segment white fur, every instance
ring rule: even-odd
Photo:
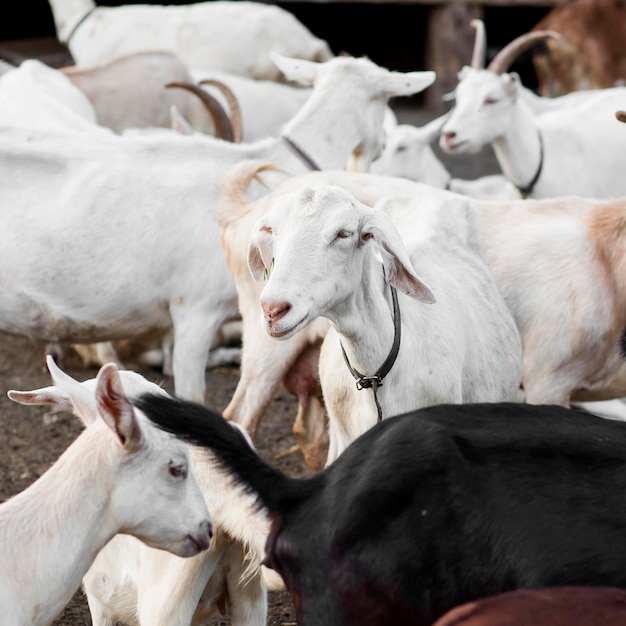
[[[190,557],[207,548],[210,541],[210,519],[203,496],[189,467],[189,455],[185,445],[152,426],[127,401],[117,367],[108,364],[100,370],[92,388],[92,411],[83,414],[77,404],[77,413],[88,426],[47,472],[27,489],[0,505],[0,611],[4,625],[49,625],[70,600],[100,550],[119,533],[133,535],[156,549],[169,551],[183,557]],[[10,391],[9,396],[16,401],[29,400],[19,392]],[[60,387],[67,388],[63,379]]]
[[[167,84],[175,82],[193,83],[193,78],[187,67],[175,53],[156,50],[150,50],[121,55],[94,65],[65,67],[58,70],[88,97],[94,107],[97,123],[119,133],[132,129],[145,129],[166,128],[172,130],[172,106],[196,132],[214,134],[214,123],[211,115],[198,97],[178,88],[165,88]]]
[[[524,350],[524,382],[532,401],[567,404],[571,398],[578,401],[616,398],[626,395],[626,373],[617,349],[617,340],[626,323],[619,278],[623,264],[619,237],[611,246],[610,231],[591,242],[589,225],[584,218],[608,207],[612,202],[555,199],[538,202],[471,202],[479,213],[487,263],[522,335]],[[224,414],[255,432],[280,382],[300,353],[326,335],[329,321],[320,317],[290,338],[276,341],[264,333],[259,301],[262,285],[254,282],[247,268],[247,246],[254,225],[271,207],[272,194],[251,203],[244,195],[248,180],[261,165],[253,163],[242,163],[231,171],[225,181],[220,216],[223,242],[236,283],[243,323],[243,350],[240,381]],[[372,205],[384,198],[413,198],[415,203],[442,207],[459,202],[455,194],[403,179],[346,172],[318,172],[296,176],[279,188],[281,194],[303,185],[340,184],[362,202]],[[599,415],[624,414],[619,403],[605,406],[581,405]],[[601,277],[599,260],[604,257],[610,259],[608,268],[614,275],[609,281]],[[576,225],[576,236],[563,239],[567,223]],[[616,200],[614,209],[618,218],[623,204]]]
[[[225,261],[215,214],[220,180],[230,166],[253,155],[274,160],[291,173],[305,170],[305,166],[278,137],[238,145],[205,137],[160,136],[128,137],[98,133],[58,133],[2,127],[0,158],[4,172],[0,184],[4,206],[0,239],[5,260],[0,285],[0,329],[45,340],[87,343],[119,339],[152,330],[162,332],[174,328],[173,368],[177,396],[203,402],[206,360],[213,338],[223,322],[238,315],[235,287]],[[338,57],[321,64],[273,56],[287,77],[314,86],[313,93],[299,114],[286,125],[284,132],[323,167],[343,167],[354,152],[354,167],[365,167],[381,152],[387,97],[418,92],[434,81],[433,72],[396,73],[384,69],[365,59]]]
[[[439,145],[450,154],[475,152],[488,143],[492,146],[505,176],[513,184],[522,187],[530,183],[538,169],[540,161],[540,135],[544,146],[543,168],[530,197],[539,198],[554,197],[572,194],[587,197],[606,198],[626,195],[626,180],[621,174],[623,167],[622,157],[626,130],[615,123],[614,112],[626,98],[626,87],[620,87],[586,92],[588,97],[578,99],[576,104],[536,116],[527,98],[522,96],[522,87],[518,76],[513,73],[496,74],[490,70],[464,67],[459,74],[459,83],[455,89],[456,103],[442,129]]]
[[[521,342],[512,317],[499,293],[483,258],[478,214],[462,196],[450,197],[443,206],[406,197],[386,198],[373,208],[360,202],[344,189],[335,185],[313,184],[274,197],[268,212],[259,219],[251,235],[248,260],[254,279],[265,282],[260,299],[267,333],[279,339],[291,337],[320,315],[332,322],[320,355],[320,381],[328,414],[330,447],[327,464],[335,460],[348,444],[376,422],[377,414],[372,390],[358,390],[342,356],[339,339],[353,367],[365,375],[373,375],[384,362],[393,343],[394,327],[389,284],[397,288],[402,325],[402,339],[398,358],[377,392],[384,418],[423,406],[442,403],[513,401],[520,398]]]
[[[50,0],[58,39],[67,45],[76,64],[81,66],[97,64],[122,54],[148,50],[165,50],[176,52],[189,68],[227,71],[257,79],[278,80],[282,78],[270,58],[271,51],[294,57],[320,62],[330,59],[333,55],[326,41],[315,36],[288,11],[277,6],[245,1],[214,0],[183,5],[158,5],[142,4],[111,7],[99,6],[92,0]],[[95,9],[80,25],[70,37],[75,26],[91,9]]]
[[[214,525],[214,535],[210,549],[192,558],[183,559],[162,550],[155,550],[129,536],[116,536],[99,553],[83,580],[94,626],[105,626],[119,620],[126,624],[148,626],[201,623],[219,610],[228,611],[233,626],[264,626],[267,616],[266,577],[274,589],[282,583],[276,575],[261,568],[269,522],[265,515],[255,507],[254,498],[234,487],[230,478],[214,461],[210,452],[190,447],[190,464],[211,514]],[[56,409],[73,410],[76,414],[91,415],[96,411],[95,379],[79,382],[66,376],[60,379],[60,372],[52,365],[54,385],[45,388],[14,394],[12,398],[23,403],[54,405]],[[125,395],[131,400],[146,392],[165,394],[164,390],[132,371],[122,370],[119,374]]]

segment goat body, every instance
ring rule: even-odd
[[[98,124],[119,133],[129,129],[172,128],[172,106],[185,119],[194,130],[215,135],[215,124],[213,118],[199,99],[194,95],[178,89],[167,89],[166,85],[173,83],[193,83],[193,79],[187,67],[173,52],[151,50],[126,54],[92,66],[68,66],[60,70],[70,81],[88,97],[93,106]]]
[[[281,80],[281,75],[270,59],[271,51],[294,57],[319,62],[328,61],[333,55],[327,42],[315,36],[288,11],[277,6],[247,1],[214,0],[183,5],[169,5],[131,4],[112,7],[98,6],[91,0],[49,0],[59,41],[66,44],[76,64],[81,66],[97,64],[123,54],[148,50],[165,50],[177,53],[188,67],[194,69],[215,69],[260,79]]]
[[[522,589],[506,592],[465,604],[451,610],[438,620],[433,626],[621,626],[626,622],[626,590],[612,587],[563,586],[539,589]]]
[[[620,349],[620,341],[626,327],[626,301],[624,297],[623,278],[626,271],[626,203],[625,199],[599,200],[571,197],[519,201],[507,203],[477,203],[483,227],[487,261],[501,292],[515,319],[522,338],[524,359],[524,388],[527,402],[567,404],[573,399],[585,400],[614,398],[626,395],[625,367]]]
[[[537,75],[539,90],[542,95],[552,97],[587,89],[600,89],[623,84],[626,79],[626,8],[619,0],[575,0],[552,8],[535,26],[533,30],[550,29],[562,35],[559,39],[548,41],[544,50],[535,52],[533,62]]]
[[[205,502],[194,476],[188,472],[189,455],[185,445],[151,427],[128,403],[115,365],[107,365],[100,370],[94,389],[94,414],[80,414],[88,426],[48,471],[27,489],[0,505],[0,611],[3,623],[44,625],[51,623],[71,599],[98,553],[118,533],[131,534],[158,550],[167,550],[181,557],[190,557],[209,547],[212,527]]]
[[[137,404],[158,425],[212,451],[238,482],[255,494],[272,519],[265,562],[280,574],[293,598],[300,626],[387,626],[392,623],[429,626],[453,606],[511,589],[561,585],[626,585],[624,568],[626,512],[623,494],[626,483],[626,425],[557,406],[510,403],[439,405],[383,420],[354,441],[332,464],[313,476],[301,479],[289,478],[263,461],[221,416],[199,405],[165,398],[144,396]]]

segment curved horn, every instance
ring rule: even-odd
[[[626,124],[626,111],[622,110],[618,110],[616,113],[616,118],[621,122],[625,122]]]
[[[242,119],[240,106],[234,94],[230,88],[221,81],[213,79],[204,79],[200,81],[200,85],[212,85],[219,89],[225,97],[229,106],[231,114],[230,120],[233,131],[234,138],[234,142],[238,143],[241,142],[242,134]]]
[[[489,65],[487,69],[497,74],[501,74],[506,72],[517,56],[540,41],[550,38],[561,38],[560,34],[554,31],[535,31],[519,36],[508,44],[498,52]]]
[[[482,69],[485,67],[486,57],[486,34],[484,22],[479,19],[474,19],[469,23],[476,31],[474,46],[471,61],[471,68]]]
[[[216,98],[209,94],[203,89],[195,84],[183,82],[173,82],[165,85],[166,88],[179,88],[184,89],[193,93],[202,101],[212,116],[215,124],[215,134],[217,138],[232,142],[234,135],[230,121],[225,111]]]

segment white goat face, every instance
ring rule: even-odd
[[[458,153],[474,153],[504,134],[513,122],[512,111],[518,94],[519,78],[516,74],[497,74],[492,71],[465,67],[460,74],[460,81],[455,91],[456,103],[447,122],[443,126],[440,138],[440,145],[443,150],[451,154]]]
[[[368,171],[370,163],[380,156],[384,148],[385,136],[383,120],[389,113],[387,105],[389,98],[397,96],[406,96],[421,92],[435,81],[436,75],[433,71],[393,72],[379,66],[367,59],[338,56],[322,64],[299,59],[291,59],[272,53],[272,58],[286,78],[304,85],[315,85],[318,92],[329,94],[326,103],[331,107],[336,106],[337,111],[344,110],[347,102],[353,107],[352,120],[354,149],[347,168],[356,171]],[[327,123],[320,132],[331,134],[345,131],[342,122],[342,115]],[[309,101],[305,107],[312,106]]]
[[[319,316],[327,314],[342,301],[360,279],[360,259],[362,255],[362,219],[355,200],[341,189],[329,186],[321,189],[305,188],[279,198],[266,215],[257,222],[250,241],[248,260],[251,273],[256,280],[265,282],[260,301],[267,333],[276,338],[288,338]]]
[[[399,290],[426,303],[434,302],[434,296],[426,284],[416,275],[401,237],[389,216],[383,210],[363,205],[344,189],[331,185],[321,185],[316,188],[306,187],[280,197],[265,216],[260,219],[253,230],[248,251],[248,264],[255,281],[266,281],[260,300],[266,331],[271,336],[284,339],[290,337],[321,315],[337,325],[356,308],[363,306],[364,285],[371,286],[378,280],[386,280]]]

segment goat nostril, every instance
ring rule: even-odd
[[[291,306],[288,302],[284,302],[261,303],[262,308],[266,321],[270,322],[279,320],[286,315],[291,308]]]

